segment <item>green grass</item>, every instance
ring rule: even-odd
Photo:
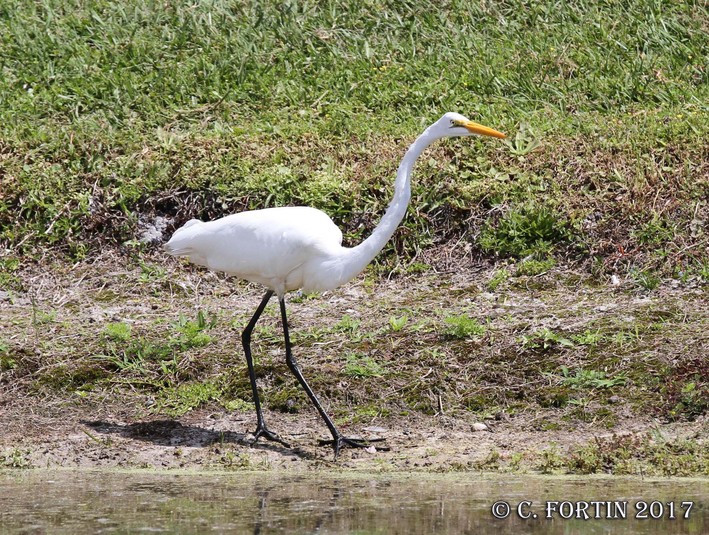
[[[676,272],[701,263],[703,231],[690,231],[691,222],[706,216],[707,172],[706,157],[709,41],[703,2],[652,1],[620,3],[585,0],[573,3],[508,1],[472,3],[461,0],[423,6],[404,1],[266,3],[213,1],[197,3],[125,2],[53,0],[32,3],[9,0],[0,9],[0,244],[23,256],[40,256],[45,247],[79,260],[106,246],[135,243],[141,217],[211,218],[242,209],[287,204],[310,204],[326,210],[354,242],[371,230],[388,200],[395,166],[409,140],[444,111],[456,110],[511,134],[508,145],[488,140],[446,142],[424,157],[415,174],[413,209],[380,261],[400,255],[410,258],[434,242],[470,235],[479,254],[520,256],[539,251],[612,261],[619,245],[633,254],[621,260]],[[145,266],[145,281],[163,276],[159,269]],[[10,266],[3,267],[0,282],[13,280]],[[666,250],[660,257],[642,249]]]

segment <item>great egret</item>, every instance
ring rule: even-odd
[[[343,436],[333,422],[304,378],[292,354],[284,298],[285,292],[301,289],[305,292],[321,292],[331,290],[347,282],[359,274],[387,243],[405,214],[410,198],[410,177],[415,162],[424,149],[440,138],[466,136],[474,134],[504,138],[504,134],[476,123],[457,113],[446,113],[422,133],[408,149],[398,168],[393,198],[382,219],[370,236],[357,246],[350,248],[342,247],[342,233],[324,212],[310,207],[281,207],[242,212],[207,222],[192,219],[176,231],[164,248],[172,255],[187,258],[193,263],[264,285],[268,290],[242,334],[242,339],[257,416],[256,440],[261,437],[287,445],[279,436],[268,429],[265,423],[258,394],[250,343],[252,332],[260,316],[274,293],[278,296],[285,342],[286,363],[305,391],[327,426],[333,438],[320,444],[333,444],[336,459],[342,446],[365,447],[367,442]]]

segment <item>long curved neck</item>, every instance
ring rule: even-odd
[[[394,195],[382,219],[369,237],[361,243],[347,251],[346,263],[342,275],[344,280],[349,280],[354,277],[364,269],[382,249],[392,236],[405,214],[411,197],[410,184],[410,178],[415,162],[420,155],[437,137],[432,135],[427,128],[414,142],[407,151],[399,166],[394,186]]]

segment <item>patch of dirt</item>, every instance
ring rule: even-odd
[[[527,416],[487,424],[488,430],[474,431],[469,420],[443,416],[392,418],[358,429],[343,428],[343,432],[366,438],[386,438],[366,449],[344,449],[335,463],[331,447],[317,445],[318,439],[328,438],[326,429],[315,413],[292,415],[268,411],[265,415],[268,425],[289,442],[290,447],[263,440],[253,443],[254,414],[227,414],[222,410],[196,410],[178,418],[153,417],[138,418],[109,403],[94,408],[83,405],[55,407],[47,413],[47,407],[36,400],[26,400],[26,404],[4,404],[0,421],[3,431],[0,437],[0,449],[17,451],[34,467],[193,469],[227,470],[234,469],[274,469],[307,470],[324,468],[369,471],[426,471],[493,470],[507,466],[515,455],[525,460],[519,468],[534,471],[541,470],[543,451],[552,451],[563,457],[574,448],[594,440],[615,435],[646,434],[650,432],[667,440],[679,438],[708,440],[707,419],[688,423],[663,424],[649,419],[632,418],[622,422],[614,432],[590,424],[571,430],[538,432],[533,429]]]
[[[615,435],[652,436],[655,441],[691,440],[708,449],[709,423],[703,398],[708,380],[682,364],[705,361],[709,347],[705,285],[679,286],[669,280],[653,292],[641,292],[629,281],[603,285],[562,269],[526,278],[512,275],[493,290],[486,286],[500,269],[465,267],[380,281],[364,277],[319,299],[297,298],[289,300],[290,320],[297,357],[305,374],[346,436],[386,439],[366,449],[344,449],[336,463],[331,448],[317,446],[318,439],[329,438],[326,427],[301,393],[282,403],[296,412],[265,411],[266,423],[291,446],[260,440],[254,444],[255,415],[247,407],[228,411],[221,397],[251,402],[238,334],[259,300],[261,289],[173,263],[159,273],[123,260],[103,258],[90,263],[24,271],[22,289],[0,295],[4,367],[0,369],[0,460],[5,466],[122,467],[213,469],[347,469],[373,471],[406,470],[498,470],[543,471],[563,466],[549,455],[563,459],[579,447]],[[208,345],[191,347],[171,345],[178,368],[168,377],[176,384],[216,381],[233,376],[238,385],[221,388],[220,398],[202,402],[178,416],[160,404],[161,392],[154,387],[169,374],[147,359],[143,372],[95,366],[109,348],[103,331],[109,322],[127,322],[135,340],[166,340],[164,325],[182,316],[193,318],[197,310],[215,311],[219,320]],[[270,305],[253,350],[260,355],[259,381],[266,403],[294,384],[284,364],[277,315]],[[476,317],[486,334],[459,339],[445,332],[447,316]],[[366,355],[384,367],[365,378],[343,372],[342,355]],[[562,370],[593,370],[597,375],[563,375]],[[408,314],[408,321],[396,328],[388,319]],[[341,328],[343,316],[351,316],[357,327]],[[661,382],[677,379],[677,388],[663,389]],[[592,338],[593,332],[603,336],[601,345],[589,345]],[[667,395],[679,396],[668,405]]]

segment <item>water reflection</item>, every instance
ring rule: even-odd
[[[709,482],[699,480],[657,481],[585,479],[555,479],[536,477],[508,477],[484,478],[477,474],[438,476],[413,474],[392,476],[346,475],[341,476],[243,473],[221,474],[67,471],[35,471],[27,472],[0,472],[0,530],[4,533],[112,533],[145,532],[193,533],[203,532],[270,533],[455,534],[502,532],[525,534],[654,534],[709,534]],[[627,501],[627,519],[594,518],[592,505],[590,519],[564,518],[582,502]],[[639,500],[662,504],[663,512],[658,504],[646,520],[637,520],[634,505]],[[510,516],[503,520],[495,519],[490,509],[496,501],[510,505]],[[694,502],[689,519],[684,519],[680,502]],[[548,501],[556,511],[552,519],[546,518]],[[668,503],[675,503],[674,521],[670,516]],[[607,516],[603,505],[596,505],[602,518]]]

